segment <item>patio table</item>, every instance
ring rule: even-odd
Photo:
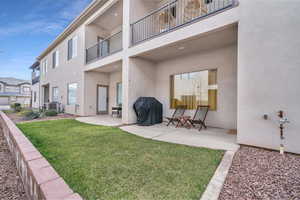
[[[190,122],[191,116],[182,116],[178,118],[180,119],[179,120],[177,125],[176,128],[181,127],[185,127],[189,129],[193,126]]]

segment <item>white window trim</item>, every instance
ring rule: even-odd
[[[74,83],[68,83],[67,86],[67,105],[76,105],[78,102],[77,94],[78,90],[78,83],[76,82],[72,82]],[[76,83],[76,89],[75,98],[75,102],[74,103],[70,103],[70,99],[69,96],[70,92],[69,89],[70,85],[75,85]]]
[[[78,51],[78,36],[74,36],[72,39],[72,44],[73,42],[72,49],[72,58],[73,58],[77,57]]]
[[[59,50],[57,50],[52,53],[56,56],[54,58],[55,60],[55,66],[54,64],[53,68],[57,68],[59,65]]]
[[[59,88],[57,87],[53,87],[52,90],[52,101],[60,102],[58,101],[60,101],[59,98]],[[55,99],[55,95],[54,91],[56,88],[57,92],[57,97],[56,98],[58,99]]]
[[[67,45],[67,56],[69,56],[69,42],[70,40],[72,44],[71,57],[67,59],[68,61],[73,59],[73,58],[77,57],[78,53],[78,37],[77,35],[73,37],[68,40]]]
[[[48,71],[48,64],[47,59],[43,61],[42,64],[42,74],[45,75],[46,75],[46,74]]]

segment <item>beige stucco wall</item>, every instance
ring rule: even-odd
[[[148,14],[152,11],[154,11],[157,7],[158,9],[158,5],[155,1],[135,0],[129,0],[130,2],[130,18],[127,19],[130,19],[130,23],[133,23],[142,18]]]
[[[69,36],[52,51],[46,57],[42,58],[41,63],[46,59],[48,60],[48,71],[46,74],[41,71],[41,86],[48,84],[50,85],[50,101],[52,101],[52,88],[57,86],[59,90],[60,102],[65,105],[65,110],[67,113],[83,115],[83,94],[84,88],[83,81],[84,73],[83,75],[85,56],[85,35],[84,26],[81,26]],[[78,83],[77,94],[77,104],[79,105],[79,109],[76,113],[75,105],[67,105],[67,86],[71,83]],[[78,38],[78,43],[77,56],[69,60],[67,58],[68,40],[75,36],[79,37]],[[59,50],[59,65],[54,70],[52,67],[52,54],[55,50]],[[43,89],[41,89],[41,102],[43,102]]]
[[[286,112],[287,116],[291,122],[284,131],[284,144],[287,150],[291,152],[300,153],[300,136],[299,132],[300,128],[300,109],[299,105],[300,99],[300,81],[299,77],[300,71],[300,53],[299,49],[300,45],[300,39],[299,35],[300,29],[300,20],[299,16],[300,2],[296,0],[288,0],[268,1],[253,0],[240,2],[240,18],[238,36],[238,121],[238,142],[240,143],[275,149],[279,149],[280,144],[277,111],[282,110]],[[262,119],[264,114],[269,115],[269,120]]]
[[[83,114],[88,116],[91,115],[96,115],[97,113],[97,85],[109,85],[109,75],[105,73],[97,72],[85,72],[84,81],[85,86],[84,95],[84,112]]]
[[[89,48],[97,44],[98,40],[97,39],[99,35],[99,37],[103,37],[105,38],[109,36],[109,32],[108,32],[105,30],[100,28],[100,27],[93,24],[89,25],[87,25],[85,29],[85,36],[86,34],[85,41],[86,46],[84,47]]]
[[[122,71],[117,71],[109,74],[109,112],[111,115],[112,107],[117,106],[117,83],[123,82],[122,81]]]
[[[116,96],[117,98],[116,90],[116,86],[118,82],[122,82],[122,73],[121,71],[117,71],[109,73],[96,72],[92,71],[90,72],[85,72],[84,81],[85,89],[84,94],[84,115],[88,116],[97,114],[97,86],[100,85],[108,86],[109,90],[109,115],[111,112],[111,108],[116,105]]]
[[[209,51],[196,53],[196,54],[180,57],[165,61],[157,64],[155,78],[155,96],[163,105],[163,112],[164,116],[171,116],[174,110],[170,108],[170,75],[178,74],[181,73],[198,71],[210,69],[217,69],[217,76],[218,92],[217,107],[217,111],[209,111],[207,118],[207,125],[216,127],[232,129],[236,129],[237,125],[237,46],[235,45]],[[195,110],[188,110],[186,114],[193,116]]]
[[[133,105],[136,100],[141,96],[150,97],[155,95],[155,63],[139,58],[130,58],[123,61],[123,118],[123,123],[129,124],[136,122],[136,116],[133,109]]]

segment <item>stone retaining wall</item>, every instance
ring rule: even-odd
[[[82,200],[79,194],[74,193],[48,162],[24,135],[8,117],[0,110],[0,128],[2,128],[6,141],[9,147],[11,153],[14,159],[20,176],[23,182],[26,192],[30,199],[35,200]]]

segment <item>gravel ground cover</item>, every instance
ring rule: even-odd
[[[7,145],[4,139],[1,127],[0,128],[0,200],[28,200],[25,193],[21,180],[18,175],[17,170],[15,166],[15,164],[12,158]]]
[[[219,198],[219,200],[300,200],[300,155],[290,154],[280,155],[279,152],[244,146],[242,146],[235,156],[233,162]]]

